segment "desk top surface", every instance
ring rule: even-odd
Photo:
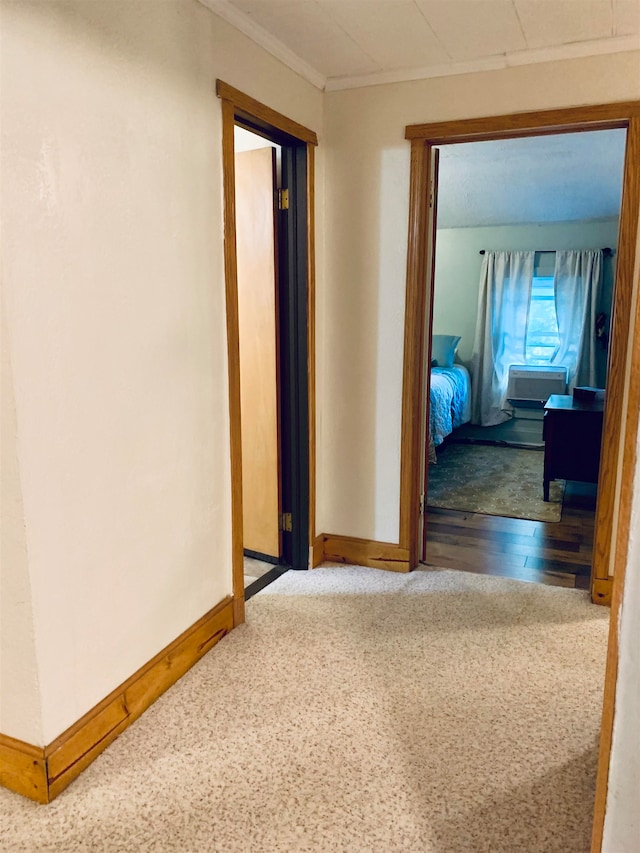
[[[601,400],[576,400],[570,395],[560,395],[554,394],[549,397],[544,407],[545,411],[552,410],[557,410],[577,412],[604,412],[604,402]]]

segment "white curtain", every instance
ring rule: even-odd
[[[472,365],[472,422],[486,426],[498,424],[509,418],[504,412],[510,364],[525,364],[525,343],[535,257],[534,251],[494,252],[487,251],[482,264],[478,311]]]
[[[554,280],[555,300],[560,346],[551,363],[567,367],[569,394],[576,385],[596,386],[597,382],[595,323],[602,282],[603,250],[581,250],[563,251],[557,250],[556,254]]]

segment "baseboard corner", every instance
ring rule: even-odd
[[[44,749],[0,735],[0,785],[42,803],[49,803],[70,784],[110,744],[234,627],[234,599],[229,595],[185,631]]]
[[[22,795],[41,804],[49,803],[49,796],[47,772],[47,764],[43,749],[0,733],[0,785],[14,792]]]
[[[324,551],[325,535],[321,534],[314,538],[310,551],[310,568],[316,568],[325,560]]]

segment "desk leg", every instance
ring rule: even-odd
[[[549,479],[544,478],[543,483],[543,495],[544,501],[548,502],[549,500],[549,491],[550,483]]]

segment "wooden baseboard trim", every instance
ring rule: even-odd
[[[40,748],[0,735],[0,784],[41,803],[49,803],[74,780],[93,760],[224,636],[234,627],[233,599],[229,596],[206,614],[44,749]]]
[[[324,533],[315,537],[311,549],[311,553],[310,568],[315,568],[321,564],[325,558],[324,555],[324,546],[325,538]]]
[[[0,734],[0,785],[42,804],[48,803],[48,785],[44,749],[36,747],[22,741]]]
[[[611,606],[613,585],[613,576],[605,579],[601,578],[593,578],[591,588],[591,598],[593,603],[607,606]]]
[[[400,545],[337,535],[324,534],[324,560],[348,563],[352,564],[398,572],[408,572],[410,568],[410,559],[409,550],[400,546]]]

